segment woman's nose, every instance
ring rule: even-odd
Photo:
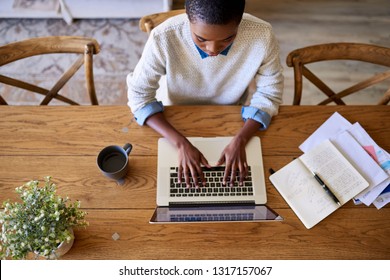
[[[215,42],[210,41],[206,46],[206,50],[209,55],[213,56],[217,55],[221,52],[221,48],[220,44],[219,44]]]

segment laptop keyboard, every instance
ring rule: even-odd
[[[205,186],[201,184],[198,188],[195,188],[192,177],[190,180],[191,188],[187,188],[183,178],[182,179],[182,183],[178,182],[178,167],[170,167],[170,197],[200,197],[223,196],[253,196],[253,187],[252,183],[251,170],[248,166],[248,176],[243,181],[243,183],[240,187],[239,182],[239,176],[237,175],[235,180],[232,186],[230,186],[230,183],[225,185],[222,184],[223,180],[225,167],[223,166],[217,166],[219,167],[205,168],[207,167],[202,168],[206,182]],[[229,177],[227,182],[231,182]]]
[[[182,222],[203,221],[242,221],[253,220],[254,218],[254,214],[252,213],[238,213],[236,214],[232,213],[228,213],[224,214],[218,213],[220,214],[180,214],[170,215],[170,221],[173,222]]]

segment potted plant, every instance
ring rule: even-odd
[[[61,244],[73,243],[74,236],[73,231],[73,227],[85,227],[89,223],[84,219],[87,213],[81,210],[79,200],[71,204],[68,197],[63,198],[56,194],[56,185],[51,181],[51,177],[45,177],[43,187],[39,186],[39,181],[31,181],[15,189],[19,195],[22,202],[11,202],[8,200],[3,203],[3,209],[0,213],[0,222],[2,225],[2,230],[0,238],[0,258],[25,259],[30,252],[34,253],[37,257],[41,256],[50,259],[60,257],[56,252]]]

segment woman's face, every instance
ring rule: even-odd
[[[234,21],[228,24],[224,25],[213,25],[204,23],[199,21],[192,23],[190,21],[190,26],[192,38],[196,45],[210,56],[216,56],[229,46],[232,43],[236,36],[238,28],[238,24]]]

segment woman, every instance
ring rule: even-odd
[[[140,126],[146,124],[166,138],[179,150],[179,179],[184,177],[187,187],[191,187],[190,178],[194,179],[194,186],[198,186],[204,182],[202,166],[210,167],[205,157],[178,131],[163,116],[163,105],[175,104],[198,105],[217,104],[221,105],[244,104],[245,100],[250,99],[249,106],[243,106],[242,114],[244,124],[223,152],[217,165],[225,164],[224,185],[234,182],[238,169],[241,183],[248,171],[245,150],[246,143],[258,130],[267,128],[273,116],[277,114],[279,105],[282,101],[283,78],[278,46],[270,24],[248,14],[244,14],[245,0],[186,0],[186,14],[173,17],[153,29],[144,49],[142,56],[134,71],[127,76],[129,106]],[[156,95],[160,78],[165,75],[167,83],[167,92],[157,100]],[[253,79],[256,85],[256,92],[249,97],[246,90]]]

